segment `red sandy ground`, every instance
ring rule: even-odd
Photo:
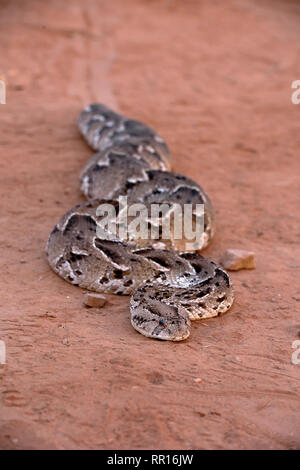
[[[0,366],[0,448],[194,449],[265,448],[287,449],[300,447],[300,365],[291,364],[292,342],[300,338],[299,252],[296,242],[299,237],[297,187],[299,177],[300,107],[291,103],[291,82],[300,78],[300,9],[298,1],[237,0],[177,1],[173,0],[35,1],[19,2],[6,0],[0,6],[0,72],[7,82],[7,105],[0,105],[1,171],[1,320],[0,339],[6,342],[8,363]],[[206,254],[216,260],[227,247],[256,251],[257,270],[232,273],[237,299],[227,316],[193,324],[191,339],[180,344],[150,340],[137,333],[129,323],[129,299],[111,296],[104,310],[86,310],[82,305],[83,291],[59,279],[49,268],[43,248],[51,228],[65,211],[82,200],[77,176],[92,152],[81,139],[76,127],[76,117],[83,106],[97,99],[155,127],[169,144],[173,155],[173,168],[202,184],[214,201],[218,218],[218,232]]]

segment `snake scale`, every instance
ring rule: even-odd
[[[81,189],[87,200],[68,211],[55,226],[48,239],[46,250],[50,266],[60,277],[73,284],[92,291],[131,296],[130,302],[131,324],[139,332],[148,337],[162,340],[181,341],[190,335],[190,320],[214,317],[228,310],[233,303],[233,289],[229,276],[219,265],[197,253],[209,244],[215,229],[215,222],[213,206],[205,191],[194,181],[182,175],[170,171],[170,155],[166,143],[155,131],[140,122],[125,117],[101,104],[91,104],[82,111],[78,120],[79,130],[91,148],[96,151],[84,167],[80,178]],[[97,228],[103,219],[103,214],[98,213],[97,208],[102,204],[109,204],[118,212],[119,196],[126,196],[128,204],[141,203],[147,208],[154,204],[176,204],[180,206],[202,204],[204,208],[203,235],[197,250],[185,250],[186,238],[177,239],[171,229],[170,237],[164,237],[160,229],[163,215],[156,226],[158,237],[142,239],[129,231],[125,240],[119,236],[109,237],[99,235]]]

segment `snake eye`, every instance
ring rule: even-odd
[[[163,325],[164,323],[164,322],[161,318],[159,321],[159,324]]]

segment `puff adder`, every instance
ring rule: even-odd
[[[173,233],[167,240],[160,234],[159,239],[140,239],[130,232],[125,240],[119,236],[112,239],[99,235],[97,228],[103,216],[98,214],[97,209],[101,203],[109,203],[118,210],[118,197],[126,196],[129,204],[142,203],[147,207],[154,203],[204,205],[204,232],[200,248],[205,248],[212,239],[215,229],[214,209],[210,199],[200,185],[185,176],[170,171],[171,164],[169,150],[163,139],[153,130],[140,122],[124,117],[101,104],[91,104],[82,111],[78,120],[79,131],[95,153],[83,168],[80,178],[81,189],[87,201],[76,206],[63,215],[50,234],[46,248],[49,264],[56,273],[68,282],[89,290],[120,295],[130,295],[131,324],[137,331],[148,337],[163,340],[180,341],[186,339],[190,334],[191,320],[214,317],[228,310],[233,303],[233,289],[229,276],[219,265],[196,252],[184,251],[185,239],[177,240]]]

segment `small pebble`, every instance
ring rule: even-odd
[[[227,249],[223,254],[220,259],[220,263],[224,268],[228,270],[237,271],[243,269],[255,269],[255,253],[250,251],[233,249]]]
[[[195,378],[194,381],[196,383],[201,383],[202,381],[202,379],[200,378]]]
[[[83,301],[83,305],[87,307],[91,307],[100,308],[104,306],[106,302],[106,297],[100,294],[96,293],[86,293],[84,296]]]

